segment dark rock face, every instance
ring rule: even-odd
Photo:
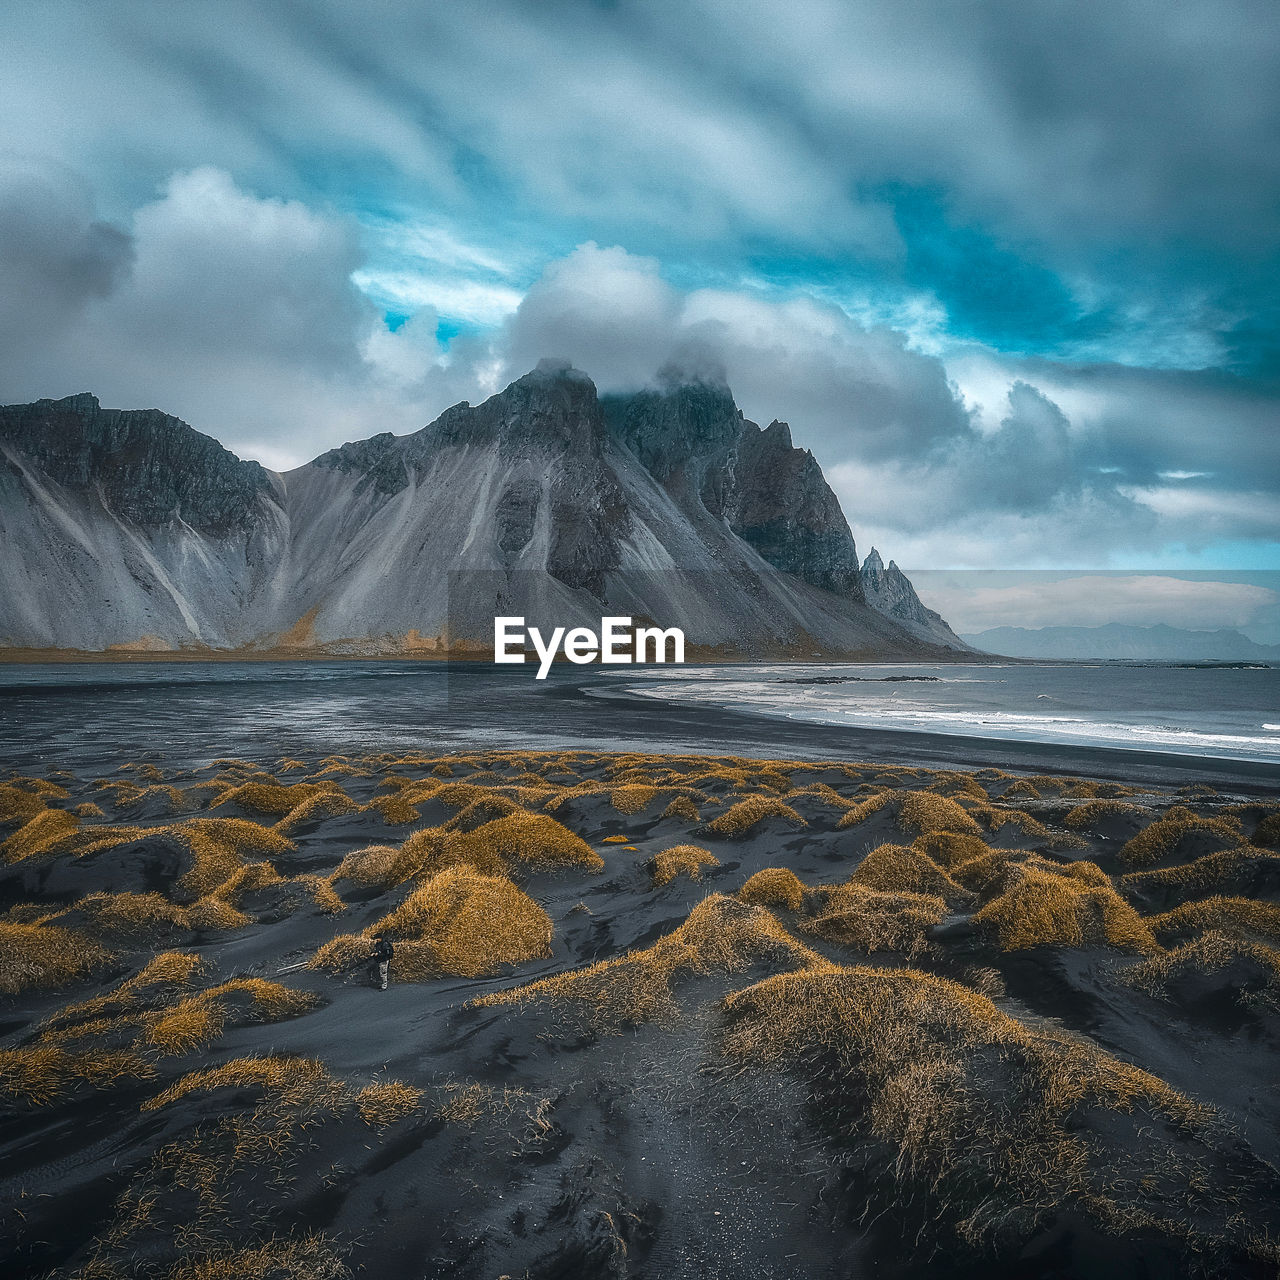
[[[602,399],[608,425],[688,514],[697,514],[693,507],[726,524],[768,563],[803,580],[856,601],[863,600],[856,546],[841,508],[810,451],[794,448],[787,424],[776,421],[763,430],[743,417],[726,386],[698,381]]]
[[[155,527],[178,519],[199,532],[219,537],[253,523],[261,516],[258,498],[272,490],[268,474],[257,462],[244,461],[182,421],[155,410],[103,410],[93,395],[81,394],[58,400],[41,400],[31,404],[0,407],[0,439],[36,462],[48,477],[71,490],[83,492],[97,485],[109,510],[120,519]]]
[[[873,546],[860,571],[866,602],[884,614],[900,622],[917,634],[956,648],[967,648],[963,641],[953,633],[941,615],[923,605],[911,582],[892,559],[886,569],[878,551]]]

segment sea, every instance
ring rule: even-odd
[[[665,750],[911,759],[955,765],[1009,762],[1039,769],[1063,758],[1081,767],[1104,754],[1122,771],[1125,758],[1179,761],[1185,766],[1235,761],[1256,778],[1279,777],[1280,669],[1101,664],[854,665],[840,664],[616,668],[558,665],[547,681],[535,681],[530,667],[354,659],[298,662],[142,662],[0,666],[0,766],[21,771],[53,767],[107,771],[126,761],[148,760],[193,768],[223,756],[253,759],[387,751],[456,751],[476,748]]]

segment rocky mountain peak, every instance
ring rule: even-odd
[[[200,532],[218,535],[257,521],[261,514],[259,498],[271,492],[270,476],[258,463],[241,460],[214,439],[199,432],[181,420],[153,409],[139,410],[103,409],[95,395],[83,392],[60,400],[44,399],[28,404],[0,407],[0,444],[36,462],[45,475],[69,490],[82,493],[97,487],[109,509],[119,517],[153,527],[177,520]]]

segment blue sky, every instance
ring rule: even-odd
[[[682,3],[240,3],[199,6],[52,1],[10,8],[0,98],[0,400],[92,390],[110,404],[162,406],[268,465],[288,468],[347,438],[417,428],[457,399],[480,399],[545,355],[570,357],[605,389],[641,385],[669,360],[722,367],[748,417],[785,420],[822,463],[864,550],[873,542],[906,566],[1262,570],[1280,568],[1280,303],[1280,29],[1272,3],[995,0],[960,6],[899,0],[688,0]]]

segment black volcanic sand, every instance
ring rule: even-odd
[[[56,771],[0,785],[1,1266],[6,1276],[324,1277],[1273,1276],[1280,1256],[1280,1103],[1274,1086],[1280,1010],[1280,803],[1195,787],[1156,791],[1070,778],[724,757],[486,752],[449,756],[329,757],[173,771],[129,763],[105,780]],[[389,991],[370,983],[360,934],[409,902],[385,928],[397,938]]]

